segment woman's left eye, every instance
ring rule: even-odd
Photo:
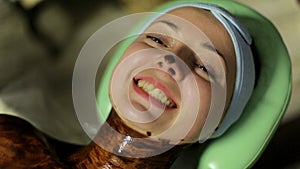
[[[204,65],[195,63],[195,66],[201,70],[206,73],[208,73],[208,71],[206,67]]]
[[[210,82],[215,80],[215,77],[213,72],[202,64],[194,63],[195,67],[195,70],[196,74],[202,78],[203,78],[208,81],[210,81]]]

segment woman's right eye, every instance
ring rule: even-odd
[[[148,35],[145,37],[156,43],[165,47],[167,47],[167,45],[159,38],[155,36],[149,35]]]

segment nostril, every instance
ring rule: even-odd
[[[174,69],[173,68],[169,68],[168,71],[171,75],[176,75],[176,73]]]
[[[161,67],[163,67],[163,62],[159,61],[161,62],[158,62],[158,66]]]
[[[165,55],[165,57],[164,57],[166,62],[170,64],[175,62],[175,57],[172,55]]]

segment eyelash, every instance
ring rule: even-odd
[[[208,81],[216,79],[215,78],[214,73],[207,69],[204,65],[196,63],[193,64],[196,66],[196,69],[201,69],[199,70],[206,74],[205,77],[205,79],[210,80]]]
[[[207,73],[208,73],[208,71],[206,67],[204,65],[200,64],[194,63],[196,67]]]
[[[147,35],[146,38],[150,39],[154,42],[157,43],[162,46],[167,47],[168,47],[164,42],[163,40],[162,40],[158,37],[150,35]]]

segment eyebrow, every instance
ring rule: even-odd
[[[166,20],[160,20],[155,23],[163,23],[167,25],[172,29],[175,31],[177,31],[179,29],[177,25],[173,23]]]
[[[225,60],[225,59],[224,55],[217,50],[214,46],[207,42],[206,42],[202,44],[203,47],[209,50],[218,54],[219,55]]]
[[[226,63],[227,63],[225,58],[223,54],[218,51],[213,45],[208,42],[206,42],[202,44],[203,47],[215,53],[222,58],[225,63],[225,68],[227,72],[228,70],[228,68]]]

